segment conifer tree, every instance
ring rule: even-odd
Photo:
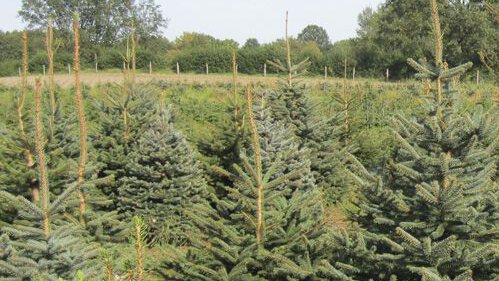
[[[226,103],[225,118],[223,123],[219,128],[220,133],[211,138],[203,138],[198,146],[200,153],[204,156],[208,157],[210,166],[215,167],[208,170],[209,174],[208,183],[215,187],[216,192],[223,192],[223,186],[233,184],[227,177],[221,176],[217,173],[213,171],[218,167],[232,171],[232,165],[241,163],[240,156],[241,149],[247,145],[247,138],[244,111],[242,108],[243,103],[238,85],[237,60],[236,53],[234,50],[232,58],[232,80],[231,91],[225,98]]]
[[[344,178],[341,172],[344,166],[341,160],[343,151],[348,147],[340,143],[341,129],[343,117],[339,114],[326,117],[321,113],[316,112],[316,106],[312,104],[307,95],[307,89],[305,84],[300,82],[298,78],[306,74],[306,67],[309,65],[308,58],[293,66],[287,28],[288,22],[288,18],[286,13],[286,33],[285,37],[287,58],[285,64],[279,61],[275,62],[269,61],[268,63],[283,72],[287,74],[286,79],[281,80],[281,85],[279,89],[268,97],[272,114],[276,120],[285,122],[298,138],[300,147],[305,147],[309,149],[311,156],[311,167],[318,185],[329,195],[331,201],[337,201],[344,193],[346,188],[344,182]]]
[[[157,118],[137,140],[127,157],[127,163],[124,168],[126,175],[119,180],[119,188],[118,207],[120,211],[130,218],[136,215],[143,217],[147,222],[153,235],[157,238],[164,238],[176,240],[184,238],[182,233],[186,230],[188,224],[186,221],[184,211],[189,209],[191,205],[200,202],[205,199],[207,190],[203,172],[194,152],[180,132],[176,131],[174,127],[174,116],[171,108],[164,108]]]
[[[293,135],[282,122],[273,122],[268,110],[257,106],[253,113],[251,97],[248,91],[248,111],[252,140],[251,149],[241,152],[242,166],[235,165],[235,173],[220,171],[233,179],[234,186],[227,186],[227,196],[214,196],[211,204],[198,204],[188,213],[195,224],[194,232],[189,232],[191,246],[186,250],[172,247],[167,250],[168,257],[163,274],[174,280],[352,280],[342,272],[330,265],[325,258],[327,252],[323,237],[323,212],[320,195],[311,178],[309,159],[307,161],[305,150],[298,148],[298,143]],[[296,165],[297,155],[301,155],[301,165]]]
[[[82,230],[72,224],[64,223],[61,218],[69,204],[69,198],[77,190],[78,185],[74,184],[66,188],[64,192],[53,200],[50,200],[50,193],[48,171],[45,160],[43,128],[42,121],[41,83],[39,78],[36,82],[36,96],[35,133],[36,154],[41,195],[40,205],[31,202],[22,196],[17,196],[4,191],[0,191],[0,197],[15,207],[23,220],[9,226],[2,227],[1,231],[14,238],[9,243],[7,238],[1,238],[7,246],[3,246],[3,255],[0,265],[0,276],[6,280],[32,280],[38,278],[45,280],[56,280],[60,277],[71,279],[78,270],[83,270],[91,276],[97,272],[92,267],[93,258],[97,255],[94,245],[87,243],[81,238]]]
[[[433,64],[409,60],[409,64],[419,72],[417,76],[434,81],[434,96],[425,115],[412,119],[401,116],[394,117],[392,129],[399,146],[395,156],[390,162],[385,175],[372,176],[355,158],[351,157],[352,168],[359,183],[364,188],[363,197],[359,204],[360,211],[351,218],[365,229],[378,256],[377,268],[370,272],[363,271],[360,263],[358,276],[383,280],[415,280],[419,274],[423,280],[471,280],[471,271],[475,280],[494,280],[498,277],[497,210],[497,185],[494,179],[497,172],[497,123],[493,114],[483,114],[477,111],[474,116],[458,113],[453,102],[455,93],[450,87],[450,80],[462,74],[470,67],[470,63],[448,69],[442,59],[442,41],[436,0],[430,0],[433,13],[435,40],[435,60]]]
[[[99,152],[96,157],[97,165],[99,172],[98,177],[103,178],[110,176],[114,177],[115,181],[105,184],[102,188],[103,193],[116,203],[118,191],[118,180],[124,176],[124,167],[128,161],[127,156],[134,144],[147,129],[154,120],[158,113],[158,107],[154,100],[155,92],[149,85],[138,85],[131,83],[125,78],[123,85],[112,86],[104,90],[106,96],[101,100],[95,101],[95,108],[98,113],[97,117],[99,121],[97,131],[93,136],[93,148]]]

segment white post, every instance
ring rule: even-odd
[[[19,66],[18,70],[19,72],[19,76],[22,76],[21,68]]]
[[[327,80],[327,74],[328,68],[326,65],[324,68],[324,80]]]
[[[149,65],[149,74],[152,74],[152,63],[150,60]]]
[[[238,64],[236,62],[236,70],[235,68],[236,72],[236,76],[238,73]]]
[[[356,73],[356,69],[354,65],[352,73],[352,80],[355,80]]]
[[[71,75],[71,64],[68,64],[68,74]]]
[[[476,78],[476,82],[478,86],[480,83],[480,73],[478,69],[477,71]]]
[[[97,55],[95,52],[94,56],[95,62],[95,73],[99,72],[98,71],[98,64]]]
[[[43,65],[43,75],[44,77],[46,73],[45,66],[46,65]]]
[[[264,65],[264,74],[263,72],[264,76],[265,78],[267,74],[267,67],[265,62]]]
[[[389,70],[387,67],[386,72],[386,81],[390,80],[389,79]]]
[[[176,66],[177,75],[181,73],[180,72],[179,61],[178,63],[177,61]]]
[[[210,74],[209,73],[209,67],[207,62],[205,65],[206,71],[206,75]]]
[[[126,69],[126,65],[124,60],[123,65],[123,71],[127,70]]]

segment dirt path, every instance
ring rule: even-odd
[[[164,80],[176,82],[191,83],[195,82],[200,83],[214,84],[219,83],[230,83],[232,80],[232,76],[225,74],[212,74],[208,75],[198,74],[137,74],[137,82],[144,82],[154,80]],[[91,86],[95,86],[100,84],[121,82],[123,78],[123,73],[115,73],[103,72],[101,73],[81,73],[81,81],[85,84]],[[277,82],[277,77],[273,76],[266,77],[254,75],[239,75],[238,82],[242,84],[253,83],[273,84]],[[64,88],[70,88],[73,84],[73,76],[66,74],[56,74],[54,79],[55,79],[56,84]],[[14,77],[0,77],[0,85],[11,87],[19,84],[20,78],[16,76]],[[317,84],[322,82],[325,80],[318,78],[303,78],[307,82]],[[35,76],[28,76],[28,83],[34,85]],[[330,78],[329,77],[328,82],[340,82],[342,79]],[[363,83],[364,80],[355,80],[355,83]],[[376,82],[382,84],[386,82]],[[372,82],[376,80],[368,80]]]

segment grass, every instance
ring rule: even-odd
[[[175,82],[190,83],[204,83],[208,84],[225,83],[230,83],[232,79],[231,73],[223,74],[211,74],[207,75],[203,74],[186,73],[182,73],[178,75],[173,73],[157,73],[153,72],[153,74],[143,73],[137,73],[137,82],[145,82],[153,80],[166,80]],[[115,69],[110,71],[100,72],[96,73],[88,70],[81,72],[81,80],[83,84],[90,86],[94,86],[107,83],[120,83],[123,79],[123,73],[119,70]],[[258,83],[273,86],[277,81],[277,75],[268,75],[264,77],[260,75],[254,75],[238,74],[238,80],[240,84],[251,84]],[[55,83],[64,88],[68,88],[73,87],[74,83],[73,72],[70,76],[68,73],[59,73],[54,76]],[[413,83],[404,81],[398,82],[387,82],[370,79],[358,78],[353,82],[349,82],[356,85],[368,82],[380,85],[392,84],[402,84]],[[17,86],[20,82],[19,76],[12,76],[10,77],[0,77],[0,84],[8,87]],[[323,77],[318,76],[314,77],[307,77],[303,78],[304,82],[314,84],[319,84],[325,81]],[[35,77],[39,76],[48,81],[48,76],[38,75],[30,75],[28,78],[28,83],[34,86]],[[327,81],[331,83],[341,82],[341,78],[328,78]]]

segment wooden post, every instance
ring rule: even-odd
[[[95,64],[95,73],[99,72],[98,71],[98,65],[97,54],[94,54]]]
[[[210,74],[209,73],[209,66],[207,62],[205,65],[206,71],[206,75]]]
[[[47,75],[46,74],[45,64],[44,66],[43,64],[43,76]]]
[[[123,69],[125,72],[126,69],[126,65],[124,61],[123,63]]]
[[[178,63],[177,61],[176,66],[176,70],[178,76],[180,73],[179,61]]]
[[[352,80],[355,80],[356,73],[356,69],[354,65],[352,72]]]
[[[476,82],[478,86],[480,83],[480,73],[478,69],[477,71],[476,78]]]
[[[152,74],[152,63],[150,60],[149,65],[149,74]]]
[[[68,74],[71,75],[71,64],[68,63]]]
[[[20,67],[18,68],[19,74],[20,78],[22,76],[22,72]]]
[[[236,62],[236,65],[235,70],[237,76],[238,73],[238,65]]]
[[[327,78],[327,74],[328,68],[326,65],[324,68],[324,80],[328,79]]]
[[[264,74],[263,72],[264,76],[265,78],[267,74],[267,66],[265,62],[264,65]]]
[[[389,70],[387,67],[386,72],[386,81],[390,80],[389,79]]]

